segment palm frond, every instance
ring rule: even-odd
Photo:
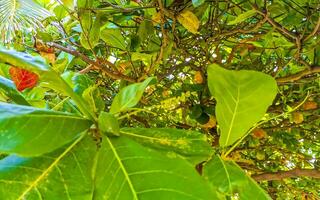
[[[49,11],[43,8],[39,5],[31,0],[0,0],[0,34],[3,41],[7,42],[12,40],[15,35],[15,31],[24,31],[30,28],[34,30],[42,26],[41,21],[50,15]]]

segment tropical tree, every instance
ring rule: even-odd
[[[316,0],[249,0],[245,1],[231,0],[210,1],[206,0],[109,1],[89,0],[38,1],[0,0],[0,27],[2,42],[0,53],[0,199],[143,199],[175,199],[179,200],[196,199],[318,199],[320,195],[319,177],[320,133],[319,87],[320,57],[320,3]]]

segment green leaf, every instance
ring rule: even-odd
[[[93,186],[91,174],[96,156],[97,150],[95,143],[91,138],[88,137],[84,139],[80,138],[74,142],[52,153],[37,157],[31,158],[20,157],[15,155],[11,155],[1,160],[0,161],[0,199],[13,200],[31,199],[36,200],[47,199],[45,200],[68,199],[85,200],[92,199],[93,191]]]
[[[53,11],[55,15],[58,20],[59,21],[63,19],[68,13],[64,5],[60,5],[56,6],[53,10]]]
[[[87,102],[88,107],[94,112],[97,113],[103,110],[105,106],[103,99],[101,97],[100,91],[98,87],[95,85],[91,86],[88,87],[88,88],[84,90],[82,95],[83,99]]]
[[[4,103],[0,103],[0,152],[7,153],[15,153],[20,155],[29,156],[39,155],[54,150],[76,138],[83,131],[87,129],[91,126],[92,122],[79,116],[64,113],[24,106],[15,105]]]
[[[131,56],[132,61],[136,61],[140,60],[144,62],[145,63],[147,64],[145,65],[151,65],[151,63],[152,63],[155,58],[156,60],[156,55],[154,54],[150,54],[137,52],[133,52]]]
[[[25,105],[30,105],[26,100],[19,92],[16,88],[13,82],[12,81],[1,76],[0,77],[0,90],[8,97],[13,101],[18,104]]]
[[[250,200],[254,199],[265,200],[272,200],[269,196],[255,181],[248,176],[246,174],[235,162],[231,161],[223,161],[219,156],[215,156],[215,157],[205,164],[203,168],[203,176],[210,181],[213,186],[221,193],[227,196],[238,194],[241,200]]]
[[[155,151],[142,146],[126,137],[115,137],[113,138],[104,138],[102,145],[104,153],[100,152],[99,158],[100,161],[97,165],[95,188],[95,194],[97,198],[106,199],[126,199],[147,200],[154,199],[158,200],[177,199],[189,200],[200,199],[206,200],[211,199],[219,199],[215,193],[205,180],[201,178],[192,165],[184,159],[178,157],[174,158],[161,154]]]
[[[0,160],[0,199],[12,200],[21,199],[44,199],[48,200],[65,199],[74,199],[79,200],[98,199],[127,200],[131,199],[148,200],[152,199],[159,200],[175,199],[192,200],[196,199],[201,200],[216,199],[220,199],[214,191],[209,182],[203,179],[187,161],[181,158],[172,158],[150,149],[148,149],[125,137],[104,138],[99,149],[91,138],[87,137],[85,138],[80,138],[71,144],[50,154],[34,158],[24,158],[12,155]]]
[[[101,31],[101,39],[108,45],[112,47],[114,47],[118,48],[122,50],[126,50],[127,45],[126,45],[124,37],[122,35],[120,30],[118,29],[105,29]]]
[[[154,28],[151,20],[147,19],[145,19],[140,25],[138,31],[138,33],[137,33],[141,41],[142,42],[143,42],[150,36],[154,34]]]
[[[169,152],[172,151],[190,160],[195,164],[197,164],[207,159],[212,153],[212,149],[210,145],[207,141],[207,137],[203,134],[199,132],[195,131],[174,129],[175,128],[122,128],[121,131],[122,135],[129,137],[142,144],[155,149]]]
[[[72,79],[72,83],[74,86],[73,88],[74,92],[80,95],[84,94],[83,93],[86,89],[87,88],[93,85],[94,83],[87,75],[78,73],[75,73],[73,77],[70,79]]]
[[[220,144],[223,147],[231,145],[236,141],[245,135],[248,130],[256,123],[262,119],[268,108],[272,103],[277,93],[277,84],[273,77],[260,72],[244,70],[236,71],[227,70],[215,64],[208,66],[208,83],[211,94],[217,99],[216,114],[217,121],[221,131]]]
[[[75,101],[77,105],[84,114],[89,118],[94,119],[94,113],[87,109],[86,104],[81,97],[74,93],[72,89],[63,79],[60,75],[53,70],[48,65],[45,60],[38,56],[32,56],[28,54],[6,49],[0,47],[0,61],[7,63],[11,65],[31,71],[39,75],[41,80],[42,84],[50,88],[60,92],[71,97]]]
[[[228,21],[228,25],[232,25],[237,24],[244,21],[245,20],[256,15],[256,10],[250,10],[248,11],[247,11],[239,15],[233,20],[229,22]]]
[[[87,12],[83,14],[81,19],[83,30],[82,34],[81,32],[80,41],[82,46],[87,49],[92,49],[99,43],[100,35],[100,28],[101,24],[100,15],[99,15],[93,20],[91,14],[92,13]]]
[[[120,91],[116,96],[113,101],[110,109],[110,113],[114,114],[117,113],[122,112],[129,109],[133,107],[138,103],[142,96],[146,88],[152,81],[157,80],[153,77],[150,77],[140,83],[135,83],[128,86],[120,90]]]
[[[106,135],[114,136],[119,136],[120,134],[120,130],[119,123],[117,119],[114,115],[109,113],[103,112],[101,112],[98,119],[99,130],[100,130]]]

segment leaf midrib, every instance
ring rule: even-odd
[[[38,184],[38,183],[42,181],[53,168],[53,167],[57,166],[60,160],[70,152],[73,148],[77,144],[83,139],[86,134],[84,134],[80,137],[74,142],[61,154],[57,157],[47,169],[43,171],[43,173],[31,183],[27,189],[23,191],[21,195],[16,199],[21,200],[23,200],[26,194],[27,195],[34,187],[35,189]]]
[[[124,166],[120,157],[117,152],[116,148],[114,147],[112,143],[108,137],[104,138],[106,139],[109,145],[111,150],[114,154],[115,157],[118,162],[121,169],[128,183],[130,189],[133,195],[133,199],[136,200],[138,200],[137,193],[135,190],[128,173],[127,172]]]
[[[233,128],[234,122],[238,107],[239,101],[240,91],[240,87],[238,82],[237,92],[237,96],[236,98],[234,110],[231,121],[229,128],[228,135],[227,133],[227,138],[225,144],[225,146],[227,146],[230,138],[231,133]]]

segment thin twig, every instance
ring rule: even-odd
[[[103,72],[108,76],[111,78],[116,80],[119,79],[125,80],[129,82],[136,82],[136,80],[130,77],[120,73],[112,71],[104,66],[103,66],[98,62],[90,59],[90,58],[74,49],[70,49],[61,45],[55,43],[49,42],[48,45],[55,48],[59,49],[76,57],[78,57],[80,58],[87,63],[92,65]],[[109,61],[105,60],[104,62],[107,66],[111,67],[115,67],[114,64]]]

